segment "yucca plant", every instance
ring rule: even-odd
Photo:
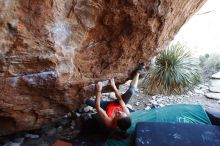
[[[155,65],[150,69],[143,83],[144,83],[146,91],[151,94],[156,94],[160,93],[168,95],[171,94],[180,94],[188,90],[194,85],[199,82],[200,78],[198,63],[192,58],[190,53],[184,46],[179,43],[176,44],[171,46],[164,50],[157,56],[156,57],[155,61]]]

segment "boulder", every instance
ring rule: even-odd
[[[214,74],[213,73],[212,78],[216,79],[220,79],[220,72],[218,72]]]
[[[220,93],[220,79],[211,79],[209,85],[210,83],[209,88],[209,89],[211,92],[215,92]]]
[[[220,86],[216,87],[210,86],[209,89],[211,92],[215,92],[220,93]]]
[[[64,114],[77,108],[81,105],[84,99],[95,94],[92,90],[84,90],[85,87],[99,80],[103,80],[115,77],[116,83],[119,84],[128,80],[131,73],[140,62],[149,62],[151,58],[158,54],[164,47],[168,45],[180,28],[207,0],[183,0],[179,1],[163,0],[153,0],[149,1],[143,0],[49,0],[1,0],[0,3],[0,99],[0,135],[6,135],[18,131],[36,129],[42,127],[43,124],[52,122]]]
[[[220,93],[214,93],[208,92],[210,93],[205,93],[205,96],[208,98],[219,100],[220,100]]]

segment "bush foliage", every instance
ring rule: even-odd
[[[168,95],[171,94],[180,94],[188,90],[194,85],[200,81],[200,77],[198,61],[196,61],[192,58],[190,53],[185,47],[178,43],[174,45],[173,45],[162,51],[161,52],[155,59],[155,63],[150,69],[148,73],[143,82],[145,90],[147,93],[152,94],[156,94],[160,93]]]
[[[202,55],[199,57],[201,70],[202,70],[202,74],[204,81],[208,80],[211,76],[213,74],[219,71],[220,71],[220,54],[204,54],[206,55]]]

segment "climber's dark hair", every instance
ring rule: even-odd
[[[118,126],[121,130],[126,131],[131,125],[131,118],[129,117],[125,117],[120,119],[117,121],[117,124]]]

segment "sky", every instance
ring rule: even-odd
[[[174,43],[178,41],[186,46],[190,48],[195,56],[204,55],[202,54],[211,53],[220,54],[220,0],[208,0],[195,15],[190,18],[187,23],[185,23],[177,34],[174,39]]]

